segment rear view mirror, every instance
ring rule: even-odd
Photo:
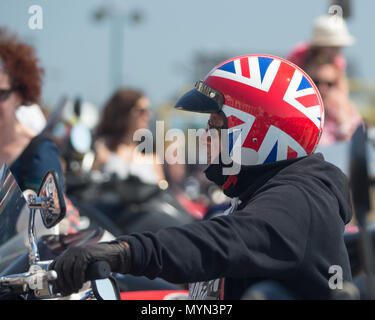
[[[46,228],[50,228],[54,226],[62,220],[65,216],[66,211],[66,207],[64,197],[58,181],[58,174],[54,171],[49,171],[45,176],[39,189],[38,193],[38,197],[39,197],[46,201],[42,201],[42,206],[40,210],[43,222]]]
[[[94,295],[95,296],[97,300],[121,300],[120,295],[119,289],[117,285],[116,280],[110,276],[110,277],[103,279],[99,279],[91,282],[92,284],[92,288]]]
[[[46,228],[51,228],[57,224],[65,217],[66,209],[65,201],[63,195],[61,188],[58,181],[58,176],[56,172],[51,170],[45,176],[41,184],[38,192],[37,197],[31,197],[28,204],[30,208],[39,209],[41,214],[42,220]]]

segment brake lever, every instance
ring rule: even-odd
[[[0,287],[10,288],[12,290],[20,290],[24,293],[31,291],[33,291],[35,296],[39,298],[52,298],[57,296],[53,292],[51,282],[57,279],[57,275],[56,271],[47,269],[52,260],[50,261],[41,261],[35,264],[31,265],[28,271],[24,273],[17,274],[0,277]]]

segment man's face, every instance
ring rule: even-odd
[[[206,129],[207,134],[209,134],[207,137],[207,160],[208,164],[211,164],[211,161],[215,159],[219,154],[221,150],[221,129],[224,129],[224,125],[225,123],[224,119],[222,115],[218,113],[212,113],[208,121],[207,126],[207,131]]]

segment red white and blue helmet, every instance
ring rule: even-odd
[[[196,83],[195,88],[184,94],[175,104],[175,108],[196,112],[206,113],[223,112],[227,120],[230,153],[234,148],[241,148],[241,163],[248,165],[259,165],[284,160],[302,157],[314,152],[320,138],[324,122],[324,109],[322,99],[316,86],[307,74],[297,66],[286,60],[270,55],[245,55],[227,60],[212,69],[204,79]]]

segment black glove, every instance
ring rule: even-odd
[[[97,261],[106,261],[109,263],[112,272],[121,273],[127,273],[130,268],[130,247],[122,241],[115,241],[99,243],[94,245],[71,247],[65,251],[52,262],[49,268],[55,270],[57,273],[58,277],[54,285],[54,291],[63,294],[64,296],[80,290],[86,280],[86,272],[89,265]]]

